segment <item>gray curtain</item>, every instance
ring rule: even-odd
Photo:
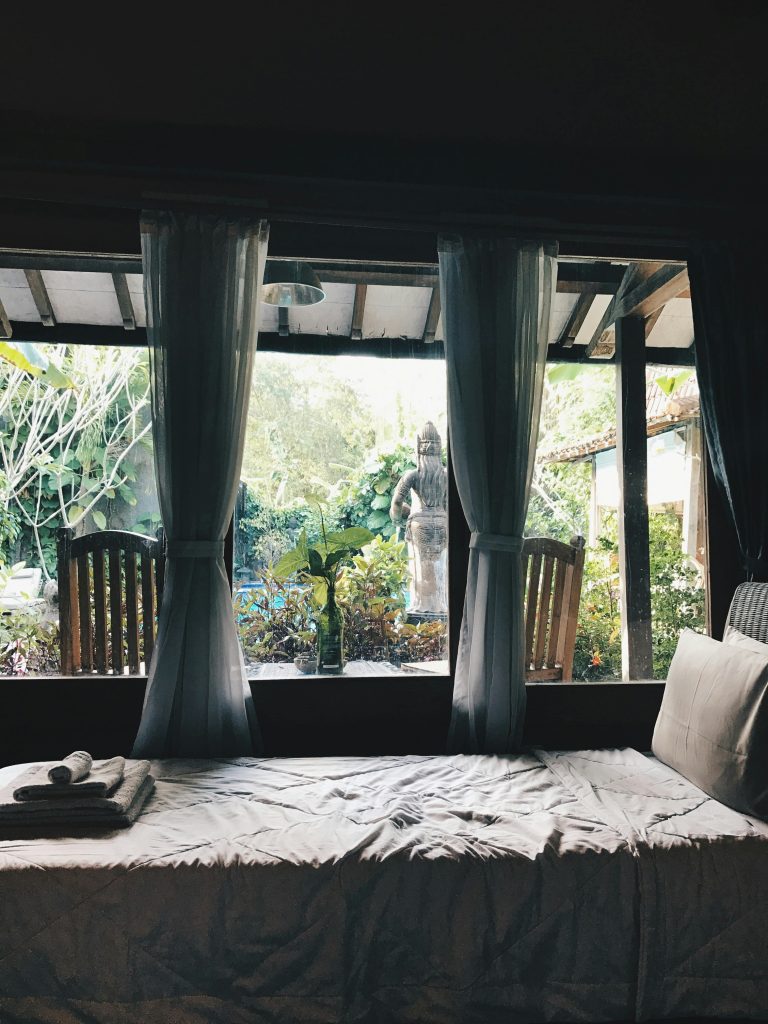
[[[551,308],[556,282],[556,245],[511,238],[441,238],[439,242],[440,280],[447,362],[449,434],[453,466],[462,507],[471,531],[469,566],[455,680],[449,746],[452,752],[510,753],[520,745],[525,712],[523,593],[521,549],[539,422]]]
[[[741,550],[745,579],[752,581],[768,581],[768,476],[764,469],[768,439],[768,404],[765,393],[766,373],[768,366],[768,320],[760,300],[765,284],[766,259],[760,234],[731,241],[704,241],[692,244],[688,262],[695,333],[695,356],[703,424],[714,475],[729,510]]]
[[[141,723],[133,751],[134,757],[244,755],[259,751],[258,731],[245,703],[249,700],[242,654],[237,639],[230,588],[223,559],[224,541],[232,515],[241,465],[247,409],[258,328],[259,298],[266,256],[268,232],[266,223],[206,215],[163,212],[143,214],[141,226],[143,265],[152,390],[152,410],[158,495],[167,539],[167,567],[159,624]]]

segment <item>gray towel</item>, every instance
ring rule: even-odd
[[[84,751],[75,751],[61,761],[51,766],[47,773],[50,783],[69,784],[79,781],[89,774],[93,763],[91,755]]]
[[[125,759],[119,756],[105,761],[94,761],[89,773],[83,780],[66,784],[52,783],[48,781],[49,763],[34,765],[16,780],[13,796],[16,801],[38,801],[42,800],[87,797],[91,799],[111,796],[122,781],[125,767]]]
[[[133,822],[154,785],[154,780],[149,774],[149,760],[127,762],[123,780],[110,797],[85,797],[57,798],[50,800],[16,801],[10,786],[0,791],[0,825],[64,825],[75,824],[110,825],[114,827],[125,827]]]

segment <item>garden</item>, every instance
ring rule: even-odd
[[[235,511],[234,616],[248,666],[307,664],[326,657],[322,618],[332,604],[343,661],[415,666],[447,659],[448,621],[411,614],[413,562],[402,526],[389,518],[397,481],[416,464],[414,438],[426,419],[433,420],[445,439],[445,371],[442,359],[385,359],[264,354],[258,356],[248,418],[242,478]],[[111,528],[153,534],[160,523],[154,482],[147,356],[142,350],[76,346],[36,346],[49,372],[31,373],[27,367],[0,360],[0,595],[23,566],[39,569],[39,589],[5,605],[0,618],[0,673],[10,675],[55,674],[59,668],[56,612],[56,532],[64,524],[79,534]],[[663,678],[682,627],[702,628],[704,610],[700,568],[682,553],[680,517],[672,510],[658,509],[650,513],[654,675]],[[615,517],[607,516],[586,560],[573,677],[586,680],[621,678],[618,569]],[[538,451],[548,450],[569,439],[594,435],[616,424],[612,367],[552,368],[547,377]],[[584,462],[537,463],[526,532],[566,540],[578,532],[587,536],[590,507],[590,470]]]

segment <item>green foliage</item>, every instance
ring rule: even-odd
[[[665,678],[681,632],[685,627],[702,632],[705,624],[705,591],[698,572],[681,552],[681,530],[679,518],[674,513],[658,511],[650,513],[650,541],[649,545],[651,592],[654,678]]]
[[[0,675],[19,676],[29,674],[58,673],[60,668],[59,631],[57,622],[45,621],[35,608],[28,610],[23,609],[0,613]],[[25,566],[23,562],[10,566],[0,566],[0,594],[14,573]]]
[[[681,632],[686,627],[700,631],[704,628],[705,592],[697,571],[682,550],[682,534],[680,520],[673,512],[651,511],[649,515],[649,543],[651,594],[651,615],[654,678],[665,679]],[[606,521],[606,536],[601,537],[599,549],[587,551],[578,624],[574,665],[574,679],[621,679],[621,640],[619,594],[619,574],[616,518],[615,513]]]
[[[319,606],[324,605],[328,596],[333,596],[342,568],[361,547],[373,539],[373,534],[363,527],[352,527],[336,532],[327,532],[321,511],[321,539],[310,544],[305,530],[300,534],[297,545],[283,555],[274,568],[275,576],[282,579],[295,575],[301,580],[312,581],[314,602]]]
[[[398,482],[404,473],[415,468],[413,449],[403,443],[390,451],[377,453],[367,465],[363,474],[341,491],[339,502],[340,519],[346,524],[362,526],[387,539],[395,534],[395,527],[390,519],[389,512],[393,495]]]
[[[306,590],[277,577],[271,570],[264,568],[256,574],[257,586],[235,596],[234,605],[238,633],[246,660],[252,662],[289,662],[300,654],[313,650],[315,633],[311,606]]]
[[[388,540],[376,535],[352,561],[352,565],[345,569],[338,588],[338,594],[345,616],[345,637],[348,659],[374,659],[382,651],[389,652],[396,647],[401,636],[403,611],[405,607],[405,593],[409,579],[407,545],[393,537]]]
[[[137,457],[152,451],[149,423],[149,381],[146,354],[140,351],[46,345],[37,347],[47,364],[73,384],[68,390],[57,390],[46,383],[50,371],[38,379],[0,363],[0,447],[5,471],[0,483],[0,542],[16,545],[18,556],[42,565],[47,575],[55,572],[56,531],[63,525],[106,528],[116,519],[119,526],[131,526],[127,511],[136,506]],[[17,528],[13,537],[1,525],[11,515]]]
[[[676,390],[691,377],[692,373],[691,369],[686,369],[674,375],[662,375],[655,378],[655,383],[662,391],[667,398],[671,397]]]

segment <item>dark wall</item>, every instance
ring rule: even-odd
[[[443,753],[450,714],[451,684],[446,678],[390,678],[381,679],[307,679],[264,681],[252,684],[253,698],[268,755],[278,756],[420,753]],[[67,679],[5,679],[0,681],[0,765],[60,757],[75,749],[86,749],[98,757],[128,754],[139,724],[146,679],[98,680],[79,678]],[[525,743],[551,749],[630,746],[647,751],[663,688],[661,683],[575,683],[529,685]]]

